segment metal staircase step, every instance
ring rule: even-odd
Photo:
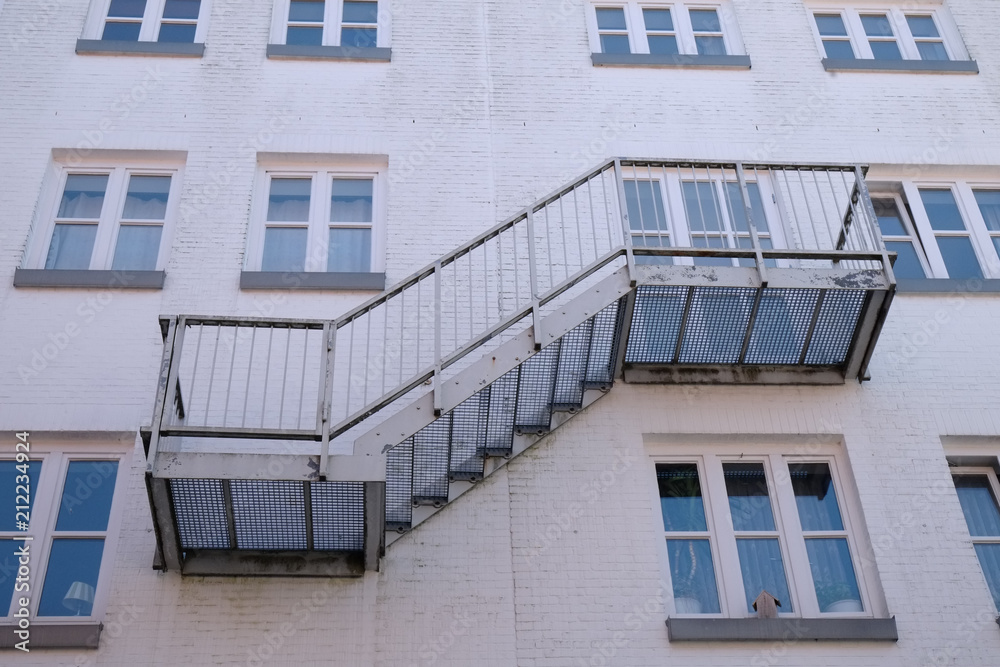
[[[582,406],[585,380],[590,350],[590,343],[593,331],[593,319],[589,319],[570,331],[561,340],[553,396],[552,411],[577,412]]]
[[[450,456],[451,425],[449,419],[438,419],[422,429],[414,436],[412,501],[414,506],[427,505],[441,506],[448,501],[448,472]]]
[[[490,385],[490,393],[484,450],[480,453],[484,456],[509,456],[512,450],[515,418],[517,407],[517,389],[519,384],[520,366],[504,375]]]
[[[486,427],[488,420],[491,388],[487,387],[472,396],[454,409],[447,417],[451,422],[450,460],[449,467],[449,481],[478,481],[482,479],[484,468],[483,452],[485,447]]]
[[[550,430],[553,396],[558,370],[559,354],[562,340],[558,340],[523,363],[521,369],[515,422],[514,426],[515,432],[542,434]]]

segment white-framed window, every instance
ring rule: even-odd
[[[377,168],[336,168],[299,170],[283,166],[262,168],[259,177],[258,204],[255,216],[257,222],[248,263],[249,270],[273,272],[346,272],[366,273],[382,271],[384,217],[385,213],[384,170]]]
[[[388,47],[388,13],[380,10],[378,0],[276,0],[272,27],[272,43],[302,46],[336,46],[360,48]]]
[[[75,166],[57,165],[50,187],[43,191],[40,218],[26,262],[28,268],[65,270],[119,270],[123,271],[162,270],[168,254],[173,225],[177,215],[182,166],[173,160],[123,160],[119,161],[92,161]]]
[[[1000,610],[1000,506],[997,501],[1000,496],[1000,484],[994,469],[987,467],[957,467],[952,469],[953,480],[971,538],[990,592],[998,610]]]
[[[906,60],[928,60],[932,61],[967,60],[968,56],[953,20],[942,6],[929,4],[925,8],[889,2],[885,3],[847,6],[823,3],[810,3],[814,33],[821,51],[829,59]]]
[[[634,247],[752,248],[752,240],[741,187],[734,175],[717,170],[685,168],[665,169],[637,166],[623,168],[625,197]],[[775,205],[774,189],[766,173],[747,176],[747,189],[754,222],[762,248],[783,247],[783,235]],[[753,259],[707,258],[681,258],[636,256],[637,263],[666,263],[733,266],[754,266]],[[768,266],[775,266],[774,260],[766,260]]]
[[[755,616],[753,603],[764,590],[779,599],[779,615],[803,617],[851,616],[868,617],[885,615],[872,562],[860,557],[869,550],[867,537],[860,532],[859,511],[840,456],[834,452],[796,456],[779,447],[757,447],[707,452],[705,446],[686,455],[654,456],[666,556],[675,614],[734,618]]]
[[[727,3],[610,2],[591,4],[588,15],[592,49],[595,53],[673,55],[681,54],[696,55],[743,55],[743,48],[732,7]]]
[[[898,253],[894,271],[897,278],[946,278],[963,280],[1000,278],[1000,182],[926,178],[918,180],[902,179],[897,182],[881,182],[881,176],[875,176],[879,180],[871,185],[872,198],[882,235],[888,250]]]
[[[26,599],[31,622],[86,623],[101,619],[106,607],[128,472],[124,446],[106,447],[98,445],[40,446],[28,436],[27,461],[15,452],[0,457],[0,495],[10,508],[30,507],[23,514],[5,513],[0,524],[0,618],[12,619],[21,609],[22,598]],[[18,568],[26,563],[30,576],[19,579]],[[27,530],[18,524],[27,517]],[[27,545],[28,553],[23,556],[22,545]]]
[[[205,24],[210,0],[94,0],[85,32],[87,36],[96,39],[116,41],[183,43],[204,43],[206,31]]]

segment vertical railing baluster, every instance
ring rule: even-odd
[[[601,254],[600,250],[595,217],[593,197],[593,186],[592,184],[593,178],[587,179],[587,189],[591,226],[593,250],[594,250],[594,261],[597,261]]]
[[[266,361],[265,366],[265,374],[263,386],[260,416],[260,427],[264,428],[264,415],[268,412],[266,403],[267,397],[267,393],[269,382],[269,374],[271,362],[271,357],[273,340],[274,326],[268,326],[268,344]]]
[[[352,408],[351,396],[354,382],[353,383],[354,333],[356,318],[352,318],[347,325],[350,329],[348,341],[348,363],[346,379],[345,416],[351,414]],[[418,342],[419,340],[419,321],[418,323]]]
[[[517,233],[518,223],[514,222],[511,227],[512,235],[512,251],[514,266],[514,279],[515,287],[514,291],[515,299],[515,311],[520,311],[521,288],[519,264],[518,243]]]
[[[854,171],[860,196],[866,215],[866,225],[870,230],[876,244],[874,250],[881,253],[883,267],[890,285],[895,285],[896,281],[893,268],[878,225],[878,221],[861,166],[856,165]]]
[[[767,285],[768,278],[757,227],[753,217],[753,213],[752,202],[750,197],[742,162],[736,162],[736,173],[744,208],[744,213],[746,217],[748,229],[750,233],[752,247],[755,253],[755,262],[757,266],[761,281],[762,287]]]
[[[608,247],[609,250],[615,246],[615,228],[612,219],[611,204],[606,182],[609,175],[606,169],[601,175],[602,194],[606,216],[605,219],[605,226],[608,233],[609,246]],[[609,177],[614,178],[613,171]]]
[[[636,285],[636,278],[632,239],[630,229],[630,225],[625,196],[624,181],[622,174],[622,168],[620,159],[616,158],[614,161],[614,171],[618,192],[619,206],[625,246],[627,271],[632,288]]]
[[[194,364],[192,368],[191,383],[191,387],[187,397],[188,405],[188,412],[191,417],[190,422],[194,424],[194,404],[193,399],[196,380],[199,367],[200,350],[203,333],[203,323],[198,322],[198,336],[195,348]],[[178,365],[182,359],[178,356]]]
[[[328,321],[323,323],[321,349],[322,357],[321,362],[317,409],[318,428],[321,440],[320,465],[319,472],[321,481],[325,481],[328,473],[330,435],[331,429],[333,387],[335,375],[334,369],[335,359],[337,328],[333,322]]]
[[[583,231],[580,222],[578,200],[578,191],[581,186],[577,186],[572,190],[576,226],[575,233],[578,243],[578,251],[577,264],[574,265],[574,269],[569,275],[576,273],[576,270],[584,266],[584,256],[582,239],[583,235]]]
[[[282,369],[282,381],[280,397],[278,427],[280,430],[283,426],[283,414],[285,403],[285,397],[288,373],[288,365],[292,337],[291,334],[292,330],[289,326],[286,330],[285,350],[284,361]]]
[[[205,417],[203,425],[207,427],[209,418],[211,401],[214,382],[214,378],[216,370],[216,365],[220,334],[221,332],[221,326],[216,325],[216,334],[211,366],[209,382],[207,393]]]
[[[253,367],[253,360],[255,349],[255,338],[258,325],[255,321],[252,327],[247,377],[244,394],[244,401],[240,425],[241,429],[247,427],[246,420],[246,416],[251,378]]]
[[[549,204],[543,206],[545,222],[544,228],[547,246],[547,251],[546,264],[548,265],[549,281],[549,288],[555,285],[553,274],[554,264],[555,264],[552,251],[551,230],[551,226],[549,220],[548,208]],[[537,299],[537,294],[532,297]]]
[[[305,393],[304,393],[307,362],[307,358],[309,343],[309,336],[311,329],[305,327],[304,331],[302,370],[300,381],[299,406],[298,413],[296,419],[296,429],[302,429],[302,408],[305,402]]]
[[[817,170],[812,170],[812,178],[819,202],[820,209],[823,215],[823,221],[831,240],[831,249],[836,249],[837,239],[834,230],[834,226],[830,222],[830,218],[826,200],[821,190]],[[837,219],[835,215],[834,220]]]
[[[441,260],[435,263],[433,271],[434,277],[434,360],[433,383],[433,407],[436,417],[441,414],[442,399],[441,374],[442,348],[442,327],[440,303],[441,299]]]
[[[541,319],[539,310],[538,281],[536,255],[534,241],[535,236],[533,214],[533,207],[528,207],[526,215],[526,220],[528,240],[528,247],[529,277],[531,297],[532,320],[534,335],[534,346],[536,350],[541,349],[542,340],[541,327]]]
[[[229,372],[226,389],[226,394],[223,412],[222,428],[225,428],[227,424],[228,412],[228,407],[230,399],[233,375],[238,337],[239,326],[237,323],[234,327],[234,338],[232,346],[232,351]]]

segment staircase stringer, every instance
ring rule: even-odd
[[[441,414],[449,412],[474,394],[536,354],[534,328],[529,327],[439,385],[440,396],[437,405]],[[622,267],[596,284],[541,319],[541,326],[545,336],[544,347],[554,342],[583,322],[631,291],[630,277],[626,267]],[[354,440],[354,456],[379,457],[384,465],[386,453],[391,449],[437,419],[434,392],[429,391]]]

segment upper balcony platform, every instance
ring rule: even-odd
[[[147,481],[163,566],[189,574],[356,575],[378,566],[387,527],[405,531],[421,519],[414,507],[439,506],[452,498],[456,484],[482,479],[490,456],[509,456],[611,387],[616,378],[631,382],[832,384],[863,377],[894,292],[895,281],[860,166],[717,163],[618,159],[610,161],[412,275],[400,284],[335,320],[269,320],[180,316],[162,319],[165,346],[153,423],[147,435]]]

